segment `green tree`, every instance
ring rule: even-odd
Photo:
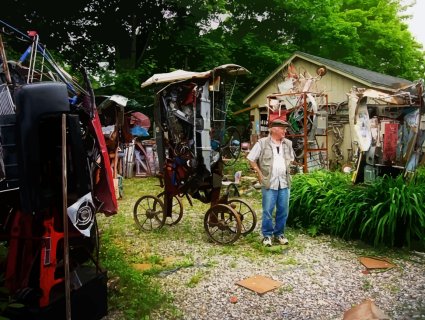
[[[111,93],[119,93],[139,101],[143,106],[151,103],[152,90],[140,90],[140,84],[154,73],[167,72],[177,69],[204,71],[224,63],[235,63],[243,66],[252,72],[248,77],[241,77],[234,90],[231,110],[242,109],[242,100],[246,93],[262,82],[272,71],[297,50],[391,75],[414,80],[424,77],[424,51],[411,35],[405,22],[407,18],[400,0],[241,0],[237,1],[219,0],[142,0],[134,1],[112,0],[77,0],[62,10],[52,10],[52,3],[46,2],[40,3],[27,0],[2,0],[2,18],[22,30],[36,29],[50,50],[57,49],[72,67],[86,66],[101,76],[100,82],[110,85]],[[101,68],[99,62],[108,62],[109,71]],[[239,117],[242,122],[247,120]]]
[[[407,7],[402,5],[400,0],[365,0],[361,1],[353,0],[343,0],[331,2],[327,1],[313,1],[301,1],[306,5],[301,15],[293,14],[294,24],[298,26],[298,30],[294,37],[294,43],[302,50],[323,57],[350,64],[386,74],[413,80],[424,77],[423,65],[425,60],[423,48],[414,39],[405,22],[409,17],[403,14]],[[299,3],[293,12],[299,12]],[[315,2],[317,3],[308,10],[308,6]]]

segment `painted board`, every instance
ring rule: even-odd
[[[385,162],[389,162],[391,163],[396,161],[397,145],[398,137],[398,133],[399,127],[398,123],[387,123],[386,122],[384,131],[383,152],[383,161]]]
[[[361,151],[366,151],[370,148],[372,140],[371,127],[370,120],[366,102],[368,100],[364,98],[359,100],[354,117],[354,130],[359,147]]]

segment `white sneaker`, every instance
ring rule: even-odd
[[[264,237],[262,241],[263,246],[270,247],[272,246],[272,239],[269,237]]]
[[[278,237],[277,236],[277,241],[282,245],[288,245],[289,243],[288,239],[282,235]]]

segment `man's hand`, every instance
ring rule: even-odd
[[[260,171],[258,174],[257,172],[257,177],[260,184],[262,183],[263,177],[262,173]]]
[[[249,161],[251,168],[255,171],[257,178],[258,179],[260,183],[262,183],[263,177],[262,173],[257,163],[253,161]]]

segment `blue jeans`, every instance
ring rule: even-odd
[[[287,219],[289,210],[289,204],[290,190],[287,188],[276,190],[262,188],[262,206],[263,210],[262,223],[262,233],[264,237],[271,237],[273,236],[278,237],[284,234]],[[273,212],[276,206],[275,224],[273,226]]]

